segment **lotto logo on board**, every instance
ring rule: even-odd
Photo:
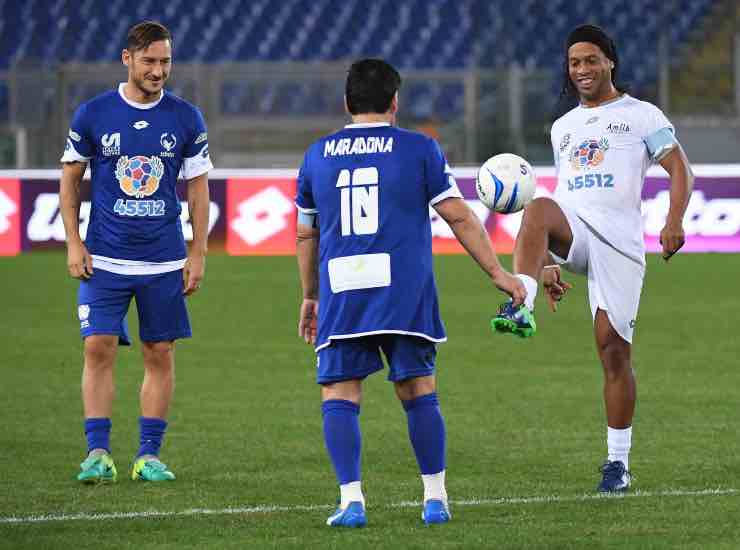
[[[7,256],[19,254],[21,247],[20,216],[20,181],[13,179],[0,179],[0,256]]]
[[[234,255],[286,255],[295,253],[296,209],[293,202],[295,197],[296,181],[292,178],[250,179],[232,179],[227,182],[227,201],[228,209],[226,247],[228,253]]]

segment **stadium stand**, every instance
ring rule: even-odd
[[[559,71],[563,38],[570,27],[585,20],[606,25],[617,38],[623,56],[624,78],[638,91],[656,80],[656,39],[664,28],[669,34],[672,56],[681,54],[681,45],[711,8],[712,0],[574,2],[567,0],[520,0],[515,3],[502,0],[415,0],[399,3],[392,0],[376,0],[371,3],[354,0],[226,0],[215,3],[192,0],[171,0],[165,4],[154,0],[141,0],[134,5],[124,0],[23,0],[0,0],[0,70],[30,63],[50,68],[69,61],[106,62],[118,60],[127,28],[139,19],[154,18],[170,26],[175,37],[175,54],[178,62],[222,63],[227,62],[335,61],[369,55],[383,56],[402,69],[457,69],[474,67],[497,68],[513,65]],[[319,111],[333,101],[317,100],[312,85],[274,86],[257,99],[249,83],[232,83],[222,93],[224,112],[287,115]],[[432,113],[442,117],[459,113],[461,102],[461,86],[431,85],[415,88],[408,103],[420,118]],[[0,116],[7,115],[7,91],[0,87]],[[90,95],[83,86],[72,99],[75,103]],[[670,26],[662,23],[669,9],[670,15]]]

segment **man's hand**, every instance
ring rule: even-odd
[[[92,276],[93,272],[92,259],[85,245],[80,241],[73,241],[67,243],[67,264],[70,275],[75,278],[82,280],[87,280]]]
[[[493,277],[493,282],[498,289],[506,293],[512,298],[514,307],[517,307],[523,303],[527,295],[526,289],[520,279],[501,268]]]
[[[300,308],[300,315],[298,327],[298,331],[299,337],[303,338],[306,343],[315,344],[317,333],[318,304],[318,300],[304,298]]]
[[[205,256],[202,254],[192,252],[188,254],[183,270],[184,288],[184,295],[189,296],[196,292],[200,288],[201,282],[204,276],[205,266]]]
[[[667,261],[684,245],[685,239],[685,234],[681,222],[677,222],[668,220],[660,233],[660,242],[663,248],[662,256],[665,261]]]
[[[552,265],[544,267],[542,274],[542,280],[543,286],[550,308],[554,313],[557,309],[557,304],[573,286],[561,278],[561,270],[559,265]]]

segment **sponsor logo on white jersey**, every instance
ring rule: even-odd
[[[629,124],[624,122],[611,122],[606,126],[606,131],[613,134],[625,134],[630,132],[631,128]]]
[[[562,151],[563,153],[570,143],[571,135],[570,133],[566,133],[562,138],[559,145],[559,150],[562,154]]]
[[[592,138],[583,140],[580,144],[573,146],[569,154],[569,160],[574,171],[586,170],[594,168],[600,165],[605,159],[605,155],[609,148],[609,143],[606,137],[600,139]]]

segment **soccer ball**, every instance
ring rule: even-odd
[[[536,176],[531,166],[525,159],[510,153],[502,153],[489,158],[479,169],[476,181],[476,191],[481,202],[490,209],[500,213],[506,214],[520,211],[533,199],[536,188]]]

